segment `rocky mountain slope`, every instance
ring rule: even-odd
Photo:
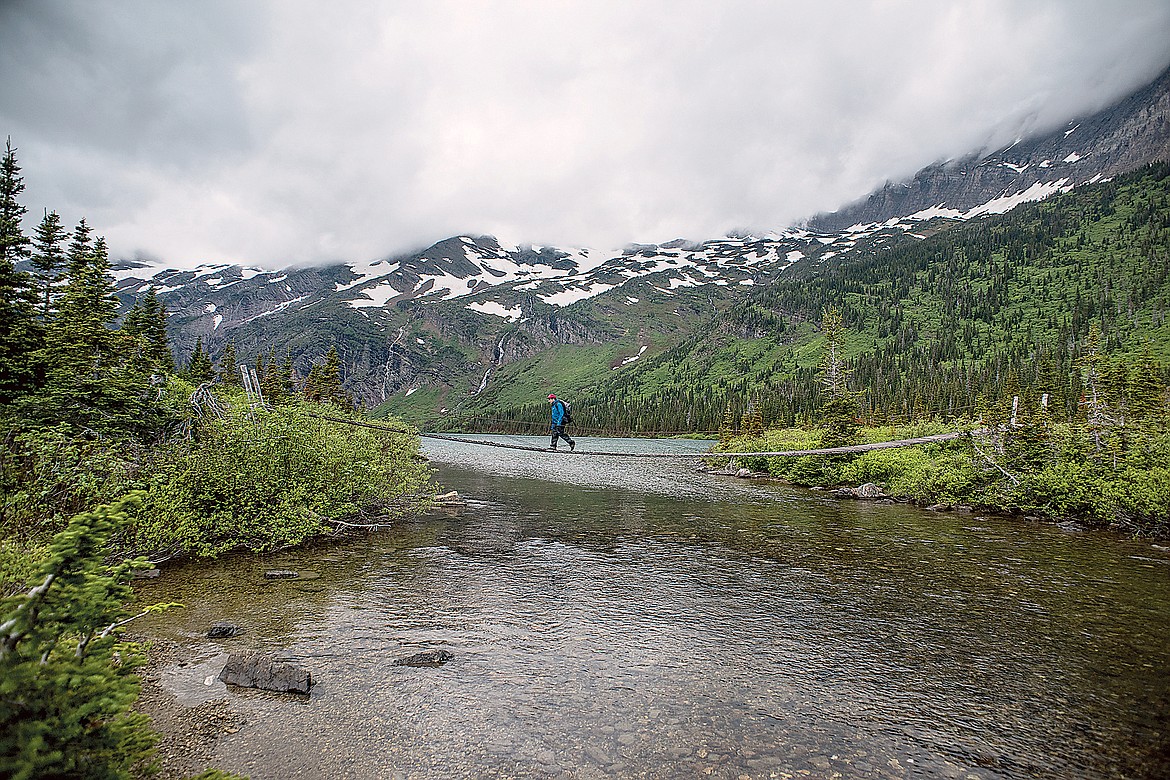
[[[988,213],[1001,213],[1019,202],[1038,200],[1057,191],[1131,171],[1150,163],[1170,160],[1170,70],[1166,71],[1154,82],[1100,113],[1068,122],[1067,126],[1049,134],[1020,140],[1005,148],[989,153],[979,153],[927,167],[905,182],[890,183],[866,198],[830,214],[821,214],[807,221],[809,230],[832,232],[857,224],[881,222],[894,217],[939,215],[955,218],[969,218]]]
[[[1069,123],[1068,129],[995,152],[926,168],[909,182],[888,185],[862,202],[810,220],[805,227],[765,235],[628,247],[618,252],[502,244],[490,236],[455,236],[416,252],[366,262],[276,271],[217,265],[182,271],[126,263],[116,267],[120,297],[127,303],[154,285],[169,312],[173,342],[181,361],[199,338],[214,357],[231,341],[247,363],[261,354],[291,355],[300,375],[335,345],[342,356],[345,385],[362,407],[392,402],[398,407],[425,410],[507,407],[527,401],[550,387],[576,391],[676,345],[749,292],[799,270],[803,276],[822,262],[845,263],[854,255],[866,257],[908,235],[921,238],[946,224],[992,214],[1170,156],[1170,70],[1155,82],[1107,111]]]

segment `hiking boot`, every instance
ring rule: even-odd
[[[570,441],[570,451],[573,451],[575,448],[575,441]]]

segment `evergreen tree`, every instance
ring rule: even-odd
[[[15,267],[19,261],[29,256],[29,240],[23,233],[21,225],[27,210],[18,200],[24,189],[24,185],[10,136],[6,144],[6,150],[0,165],[0,264],[6,264]]]
[[[275,348],[273,348],[265,359],[262,355],[258,358],[257,375],[260,385],[261,392],[268,403],[280,403],[285,395],[284,389],[281,385],[279,373],[279,367],[276,361]]]
[[[64,288],[58,311],[47,331],[45,347],[37,356],[45,371],[44,388],[38,396],[28,400],[25,409],[32,418],[67,422],[78,428],[92,431],[125,433],[150,429],[157,423],[156,410],[149,399],[149,377],[135,361],[127,337],[111,328],[116,320],[117,302],[104,241],[100,239],[91,245],[90,255],[77,263],[77,273],[71,276]]]
[[[1166,388],[1161,378],[1161,373],[1158,366],[1153,359],[1149,343],[1147,341],[1137,362],[1130,369],[1128,384],[1128,407],[1131,417],[1143,421],[1160,416],[1162,399]]]
[[[1088,431],[1098,455],[1103,452],[1110,430],[1115,422],[1105,396],[1105,372],[1108,364],[1101,347],[1101,331],[1095,322],[1090,328],[1082,349],[1082,355],[1079,362],[1083,375],[1083,383],[1087,393],[1080,403],[1085,408]]]
[[[725,406],[724,412],[719,429],[719,440],[720,446],[726,448],[734,436],[734,423],[731,403],[729,400]]]
[[[848,371],[845,362],[845,338],[846,332],[841,311],[834,307],[826,307],[823,311],[821,326],[824,338],[820,377],[825,400],[821,409],[821,424],[824,430],[821,442],[827,447],[843,446],[853,442],[860,427],[857,417],[858,407],[855,394],[848,389],[847,382]]]
[[[336,347],[332,347],[326,357],[326,363],[313,366],[305,383],[304,394],[308,400],[319,403],[329,403],[337,405],[343,408],[352,408],[352,401],[343,389],[340,374],[340,362]]]
[[[68,274],[71,279],[77,277],[85,266],[89,264],[94,257],[95,249],[92,237],[92,230],[83,217],[74,229],[67,254],[68,268]]]
[[[134,597],[129,582],[134,566],[130,561],[110,568],[103,563],[111,536],[128,521],[127,511],[139,501],[134,495],[112,506],[102,506],[74,517],[67,528],[54,538],[34,589],[0,603],[4,634],[0,641],[0,775],[15,778],[137,778],[151,761],[156,735],[149,729],[149,718],[132,710],[141,683],[134,671],[145,662],[138,648],[120,639],[120,624],[130,618],[123,605]]]
[[[286,397],[292,394],[294,387],[294,368],[291,354],[286,354],[286,358],[282,363],[278,375],[278,379],[281,396]]]
[[[65,265],[66,259],[63,243],[66,237],[66,232],[57,213],[46,211],[43,218],[36,231],[31,258],[35,277],[40,290],[40,312],[42,321],[48,321],[52,315],[57,292],[54,287],[62,278],[59,270]]]
[[[215,375],[214,367],[210,358],[204,350],[201,337],[198,337],[195,347],[184,373],[192,382],[199,383],[211,380]]]
[[[21,219],[26,211],[17,199],[24,187],[10,138],[0,168],[0,404],[5,404],[31,390],[36,380],[36,373],[27,356],[41,345],[42,332],[35,318],[36,294],[28,275],[16,270],[15,263],[27,256],[28,243],[21,230]]]
[[[226,385],[233,386],[239,386],[241,383],[239,368],[236,361],[236,351],[233,343],[229,342],[225,347],[223,352],[220,358],[218,374],[221,382]]]
[[[149,345],[149,356],[162,370],[168,373],[174,371],[174,359],[170,348],[166,326],[167,313],[165,307],[158,298],[154,285],[148,288],[142,304],[143,320],[143,334]]]

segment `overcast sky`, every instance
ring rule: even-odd
[[[611,248],[634,242],[714,238],[739,229],[766,231],[841,205],[939,160],[998,145],[1106,106],[1157,76],[1170,62],[1170,3],[1165,0],[703,0],[607,0],[570,2],[234,0],[0,0],[0,136],[11,135],[25,179],[24,203],[37,220],[47,206],[72,226],[83,215],[120,258],[143,254],[177,267],[220,261],[265,266],[383,257],[457,234],[493,234],[506,241]]]

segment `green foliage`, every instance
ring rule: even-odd
[[[53,540],[34,587],[28,593],[3,600],[0,611],[0,775],[20,780],[39,778],[132,778],[148,768],[156,739],[145,716],[131,711],[140,686],[134,671],[144,660],[136,647],[120,640],[118,624],[128,617],[124,605],[132,595],[127,582],[136,563],[127,561],[112,567],[102,564],[108,538],[121,526],[140,496],[132,495],[112,505],[101,506],[76,516]]]
[[[327,355],[324,363],[313,366],[304,384],[303,393],[306,400],[316,403],[332,404],[342,409],[353,409],[352,401],[343,389],[340,371],[340,360],[336,347],[332,347]]]
[[[33,242],[32,262],[40,292],[40,311],[42,321],[48,321],[53,314],[57,295],[54,287],[62,278],[59,271],[65,265],[66,259],[63,244],[66,237],[66,232],[57,213],[46,211],[43,218],[39,224]]]
[[[132,486],[138,451],[132,443],[121,440],[100,440],[75,437],[68,426],[30,427],[10,421],[0,423],[0,435],[7,444],[0,451],[0,528],[5,538],[12,540],[35,540],[60,531],[69,517],[90,507],[112,501]]]
[[[201,338],[197,338],[195,347],[187,366],[183,372],[183,376],[196,384],[211,380],[215,375],[214,367],[210,358],[204,350]]]
[[[302,404],[279,407],[272,411],[235,409],[226,418],[205,420],[193,441],[169,451],[153,479],[137,528],[136,545],[149,549],[181,550],[200,555],[212,555],[238,548],[264,552],[301,542],[314,535],[336,528],[325,519],[361,521],[367,513],[394,516],[419,505],[429,488],[429,470],[416,457],[418,437],[341,424],[316,417],[319,407]]]

